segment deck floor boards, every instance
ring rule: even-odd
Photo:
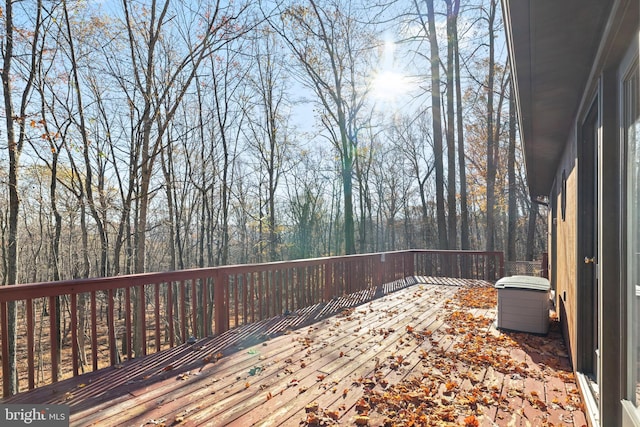
[[[369,425],[383,425],[388,415],[374,409],[362,411],[371,396],[382,395],[424,377],[430,379],[432,411],[455,425],[465,425],[468,416],[476,417],[480,426],[513,425],[579,425],[585,420],[559,332],[553,329],[546,338],[544,352],[522,335],[495,330],[495,308],[461,308],[453,302],[460,290],[489,284],[477,281],[421,277],[408,281],[399,281],[376,290],[342,298],[202,340],[191,346],[186,345],[125,363],[120,368],[108,368],[5,399],[2,403],[65,403],[70,405],[72,426],[142,426],[146,425],[215,426],[296,426],[312,424],[317,412],[319,425],[343,424],[350,425],[367,418]],[[499,371],[494,364],[470,363],[465,354],[475,333],[522,343],[518,346],[505,347],[502,351],[517,371]],[[476,319],[487,319],[487,325],[468,331],[447,317],[455,312],[463,312]],[[485,400],[472,404],[473,412],[460,410],[459,402],[477,398],[482,391]],[[451,401],[451,409],[441,403]]]

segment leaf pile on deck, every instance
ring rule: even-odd
[[[565,349],[546,337],[520,333],[503,333],[490,328],[493,318],[483,316],[487,309],[495,309],[497,296],[494,287],[471,287],[460,289],[453,300],[447,300],[439,319],[445,323],[434,332],[417,330],[407,325],[406,339],[419,343],[422,377],[406,377],[395,384],[390,384],[386,372],[397,370],[402,366],[404,357],[398,355],[379,363],[373,377],[360,380],[360,396],[355,406],[356,415],[352,420],[355,425],[412,426],[468,426],[493,425],[497,421],[505,425],[511,422],[540,426],[574,426],[572,412],[584,409],[572,374],[560,360],[567,357]],[[314,404],[307,406],[307,418],[300,424],[313,425],[331,425],[337,422],[339,411],[334,408],[323,409]],[[526,353],[535,357],[538,362],[525,358]],[[338,409],[343,411],[349,409],[342,406]],[[547,386],[538,381],[545,379]]]

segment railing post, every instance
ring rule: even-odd
[[[115,320],[114,316],[115,312],[114,291],[112,288],[107,291],[108,299],[107,303],[108,307],[108,312],[107,316],[108,326],[108,338],[109,346],[110,362],[111,366],[117,365],[117,353],[115,333]],[[130,358],[131,352],[131,341],[128,337],[128,347],[127,351]],[[137,353],[135,357],[138,357]]]
[[[198,307],[199,305],[197,289],[197,278],[193,278],[191,281],[191,296],[190,300],[191,304],[191,320],[192,324],[191,335],[197,338],[198,336]]]
[[[208,277],[204,276],[200,278],[201,294],[201,317],[202,337],[208,337],[210,328],[207,316],[208,315],[207,308],[207,300],[208,292],[207,285]]]
[[[77,300],[77,294],[71,294],[71,322],[70,329],[71,327],[72,345],[71,343],[72,351],[72,364],[73,376],[78,376],[79,372],[79,360],[78,354],[79,350],[78,345],[78,338]],[[27,323],[29,323],[29,316],[27,316]],[[33,330],[29,328],[28,332],[29,333]],[[84,334],[84,331],[79,332]],[[30,348],[28,344],[29,350]]]
[[[415,276],[416,275],[415,271],[414,254],[413,252],[406,252],[405,255],[405,274],[404,272],[405,277]]]
[[[333,272],[333,264],[331,260],[327,260],[325,264],[324,285],[324,301],[330,301],[332,298],[331,292],[332,294]]]
[[[27,352],[28,374],[28,386],[30,390],[35,388],[35,381],[34,352],[34,330],[35,332],[34,324],[33,301],[32,299],[27,299],[26,303],[27,343]],[[73,375],[78,375],[75,371]],[[77,335],[77,328],[76,333]]]
[[[166,299],[167,303],[166,309],[167,311],[168,323],[169,345],[173,349],[175,340],[174,333],[175,335],[174,328],[173,299],[174,299],[173,292],[173,282],[167,282],[167,297]]]
[[[58,366],[59,368],[58,347],[59,344],[58,339],[58,314],[56,311],[56,296],[50,296],[48,301],[49,305],[49,330],[51,366],[51,377],[53,383],[58,382]]]
[[[8,325],[8,313],[7,302],[2,302],[0,305],[0,315],[2,326],[2,357],[3,379],[3,397],[9,397],[11,393],[10,386],[9,361],[8,340],[9,336]]]
[[[161,328],[160,305],[160,284],[155,282],[154,287],[154,304],[155,302],[154,315],[155,329],[154,333],[155,343],[155,350],[156,352],[161,350]]]
[[[215,322],[215,330],[216,334],[220,334],[228,330],[228,307],[225,298],[227,282],[227,275],[218,270],[214,274],[213,278],[214,282],[214,300]]]
[[[488,254],[489,253],[485,253],[483,257],[484,258],[483,267],[483,280],[488,281],[489,281],[489,274],[490,268],[489,266],[490,262],[490,258]]]
[[[548,279],[549,277],[549,272],[548,253],[546,252],[542,254],[541,269],[541,276]]]

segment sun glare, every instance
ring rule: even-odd
[[[397,46],[392,40],[391,37],[387,37],[382,49],[378,71],[372,75],[371,86],[371,95],[375,102],[383,109],[397,109],[404,104],[403,97],[407,96],[412,86],[410,80],[405,75],[398,71],[397,59],[395,54]]]
[[[375,76],[373,80],[373,94],[375,98],[384,101],[397,101],[399,97],[405,95],[409,90],[409,83],[406,77],[399,73],[391,71],[383,71]]]

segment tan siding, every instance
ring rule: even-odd
[[[554,271],[556,275],[557,297],[559,312],[563,317],[565,335],[565,339],[569,348],[572,360],[576,362],[577,309],[577,289],[576,285],[577,271],[577,215],[577,200],[578,188],[577,169],[574,144],[570,144],[570,148],[566,154],[556,178],[559,187],[557,203],[557,248],[556,267]],[[561,208],[562,204],[562,170],[565,170],[567,182],[566,187],[566,219],[562,220]]]

